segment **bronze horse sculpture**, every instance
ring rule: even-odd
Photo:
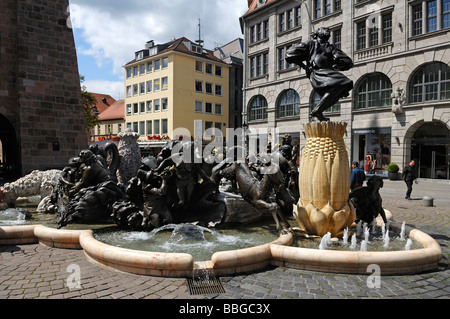
[[[218,172],[219,175],[236,182],[242,197],[246,201],[256,208],[270,211],[276,223],[277,230],[281,231],[291,227],[289,223],[282,212],[279,205],[275,202],[271,202],[270,199],[274,191],[278,193],[278,189],[284,187],[284,177],[278,165],[273,164],[269,167],[261,166],[262,179],[258,179],[248,166],[247,163],[236,161]],[[280,219],[286,225],[283,227],[281,226]]]

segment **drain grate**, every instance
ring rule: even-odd
[[[218,294],[226,293],[225,289],[221,281],[218,277],[199,277],[195,278],[187,278],[187,283],[189,290],[190,295]]]

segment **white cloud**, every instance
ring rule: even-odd
[[[124,99],[124,85],[122,81],[116,81],[96,80],[87,80],[81,84],[86,87],[86,91],[93,93],[107,94],[111,96],[117,100]]]
[[[225,44],[241,36],[239,18],[247,10],[247,0],[229,0],[225,1],[213,0],[174,0],[168,1],[144,0],[111,0],[107,1],[99,0],[70,0],[71,6],[75,5],[76,10],[72,13],[76,20],[74,26],[82,29],[81,36],[84,44],[77,47],[79,54],[92,56],[99,67],[103,66],[105,61],[112,63],[112,73],[119,76],[123,76],[122,66],[134,58],[134,52],[142,49],[145,43],[150,40],[155,40],[156,43],[164,43],[172,39],[184,36],[194,41],[198,36],[198,18],[202,19],[202,37],[205,42],[205,47],[212,49],[215,44]]]

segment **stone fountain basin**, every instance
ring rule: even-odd
[[[29,226],[10,226],[0,227],[0,245],[42,244],[50,247],[64,249],[82,249],[90,261],[108,268],[136,274],[164,277],[189,277],[206,271],[211,275],[219,276],[260,271],[270,265],[298,269],[334,273],[367,274],[369,265],[379,265],[382,275],[413,274],[438,269],[438,263],[442,258],[442,251],[440,246],[432,237],[421,231],[410,227],[406,227],[406,234],[412,239],[422,244],[425,248],[407,251],[372,252],[362,251],[337,251],[301,248],[288,246],[292,243],[294,236],[292,232],[282,235],[275,241],[262,245],[249,248],[214,253],[210,261],[194,262],[194,258],[190,254],[180,253],[160,253],[139,251],[121,248],[102,243],[95,239],[92,230],[59,230],[39,225]],[[391,221],[391,228],[400,230],[401,225]],[[392,218],[392,214],[386,210],[386,215]]]

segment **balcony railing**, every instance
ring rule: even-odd
[[[357,61],[365,60],[366,59],[375,58],[380,56],[392,54],[393,43],[392,42],[381,45],[372,47],[366,49],[362,49],[355,52],[355,57]]]

